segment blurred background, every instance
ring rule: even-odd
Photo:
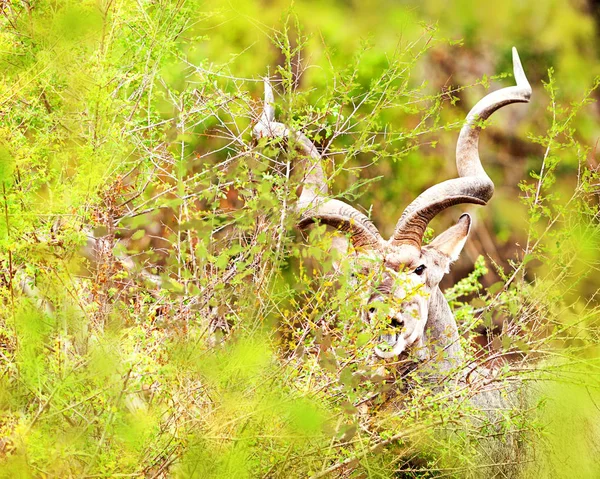
[[[486,289],[454,290],[451,301],[462,328],[477,323],[485,346],[492,331],[507,333],[492,348],[520,360],[528,350],[586,365],[570,374],[550,368],[542,372],[582,385],[597,370],[600,243],[598,220],[599,57],[600,5],[592,0],[497,1],[275,0],[214,1],[186,0],[0,0],[0,366],[0,459],[10,461],[0,477],[109,477],[113,474],[166,478],[176,463],[181,477],[210,477],[198,463],[221,477],[251,477],[254,472],[309,475],[347,456],[331,447],[345,424],[358,438],[355,450],[422,420],[394,412],[391,420],[361,415],[353,405],[363,403],[353,378],[362,358],[339,370],[314,358],[361,333],[353,303],[335,298],[334,288],[309,267],[330,262],[329,256],[295,231],[293,214],[280,218],[283,205],[295,200],[251,140],[251,128],[262,110],[263,78],[267,74],[274,84],[278,119],[307,133],[325,158],[331,191],[369,214],[384,236],[390,235],[404,207],[429,186],[456,176],[454,150],[461,125],[470,108],[490,91],[513,85],[511,47],[516,46],[534,93],[530,103],[509,106],[495,113],[481,134],[480,157],[497,190],[487,207],[455,206],[430,223],[435,235],[469,210],[476,222],[463,254],[441,286],[449,287],[472,272],[478,256],[483,256],[488,270],[480,279]],[[360,375],[361,394],[386,391],[376,373]],[[560,447],[555,459],[568,465],[596,458]],[[560,391],[557,411],[563,408],[574,396],[568,387]],[[433,402],[427,420],[452,411]],[[432,393],[424,387],[413,394],[419,408]],[[347,321],[336,331],[336,313],[344,306]],[[577,397],[593,414],[588,388]],[[219,342],[230,332],[250,341]],[[453,445],[428,443],[454,457]],[[572,437],[554,422],[554,437]],[[401,466],[390,457],[385,472]],[[572,416],[558,422],[578,427]]]
[[[441,100],[441,113],[434,126],[410,141],[394,140],[392,147],[395,151],[408,149],[401,159],[385,155],[372,164],[374,155],[369,152],[355,154],[348,166],[363,169],[353,175],[340,175],[333,187],[334,192],[346,191],[358,177],[378,179],[361,189],[357,204],[370,213],[384,235],[390,234],[403,208],[427,187],[456,175],[454,151],[460,123],[474,104],[493,89],[513,85],[511,47],[516,46],[533,90],[531,104],[511,106],[496,113],[481,136],[480,153],[484,166],[496,184],[496,194],[486,208],[459,206],[444,213],[431,224],[439,232],[467,210],[476,217],[476,226],[462,258],[444,284],[452,284],[469,270],[480,253],[508,271],[508,261],[522,258],[528,232],[528,209],[521,199],[521,183],[535,183],[530,173],[540,171],[546,147],[531,140],[550,131],[552,98],[544,88],[552,69],[555,83],[555,102],[566,105],[580,101],[593,86],[600,71],[598,56],[598,26],[600,10],[596,2],[556,0],[526,4],[516,1],[485,3],[474,1],[445,2],[426,0],[421,2],[384,1],[364,2],[355,1],[297,2],[293,8],[299,27],[290,26],[290,38],[302,38],[302,50],[292,59],[295,89],[306,93],[305,102],[315,105],[322,104],[325,91],[332,87],[332,71],[350,68],[352,61],[359,65],[355,80],[360,89],[368,90],[370,83],[385,67],[396,52],[431,41],[434,45],[421,57],[409,52],[404,58],[405,63],[417,62],[407,81],[426,102],[427,96],[448,92]],[[193,43],[185,48],[191,64],[227,63],[227,75],[256,79],[286,62],[279,48],[269,38],[283,28],[290,3],[277,1],[259,2],[220,2],[217,14],[199,22],[197,33],[209,36],[211,41]],[[596,168],[596,144],[600,130],[598,94],[595,90],[572,124],[575,138],[591,149],[584,162]],[[556,180],[551,189],[559,203],[568,201],[577,181],[581,160],[576,151],[565,148],[555,171]],[[410,131],[421,119],[419,105],[414,108],[390,108],[381,120]],[[592,277],[581,292],[588,296],[599,288]],[[487,286],[499,278],[492,268],[483,281]],[[260,98],[262,86],[255,83],[254,96]]]
[[[167,90],[197,94],[209,80],[227,92],[248,91],[256,115],[262,94],[261,77],[270,73],[277,84],[277,67],[289,68],[293,77],[286,85],[299,94],[294,104],[299,110],[284,113],[301,123],[307,107],[322,108],[329,115],[332,105],[339,107],[348,93],[359,99],[393,62],[396,69],[407,68],[390,87],[402,91],[394,104],[377,113],[372,142],[380,144],[371,151],[350,151],[361,125],[333,138],[319,119],[302,125],[329,160],[329,171],[341,164],[344,170],[335,172],[332,192],[345,193],[368,178],[376,180],[358,188],[358,198],[347,198],[370,213],[384,235],[389,235],[404,207],[428,186],[455,176],[454,149],[461,122],[475,102],[491,91],[512,84],[511,47],[516,45],[533,90],[531,104],[501,109],[482,134],[480,149],[484,166],[496,184],[496,194],[487,208],[456,207],[440,216],[430,225],[439,232],[467,210],[474,214],[476,226],[463,258],[446,281],[448,285],[465,274],[480,253],[506,270],[509,259],[520,259],[530,226],[519,184],[535,184],[530,172],[540,172],[546,148],[532,139],[544,136],[552,127],[552,101],[564,106],[582,100],[600,72],[598,45],[599,6],[593,1],[551,0],[529,4],[511,0],[489,4],[467,0],[449,3],[433,0],[414,2],[390,1],[218,1],[209,8],[202,2],[142,2],[138,6],[109,2],[3,2],[0,7],[4,24],[0,62],[4,75],[1,93],[6,102],[16,101],[14,90],[21,88],[35,99],[15,116],[9,115],[9,103],[5,103],[6,157],[41,157],[44,175],[34,182],[43,199],[36,206],[50,215],[80,208],[77,203],[110,183],[103,172],[125,174],[140,155],[148,154],[162,134],[177,140],[177,127],[167,128],[177,112]],[[570,124],[574,138],[591,151],[565,148],[553,167],[555,202],[567,202],[576,184],[580,162],[595,168],[599,122],[598,91],[594,91]],[[190,171],[205,163],[214,165],[231,155],[227,139],[211,130],[222,126],[210,114],[184,132]],[[123,124],[97,120],[98,115],[122,111],[131,100],[134,106],[125,118],[141,136],[132,146],[114,136]],[[61,133],[51,129],[56,114],[54,102],[66,113]],[[234,187],[226,192],[225,209],[241,206]],[[11,136],[11,129],[28,127],[29,146]],[[249,141],[251,118],[240,114],[240,135]],[[276,84],[277,101],[289,109],[289,91]],[[81,155],[88,135],[103,147]],[[337,82],[336,75],[353,72],[351,89]],[[542,85],[550,80],[548,70],[554,71],[554,101]],[[149,102],[148,87],[152,81],[163,100]],[[278,39],[288,37],[292,54],[286,59]],[[166,127],[157,134],[147,126],[155,120]],[[353,109],[366,116],[372,104],[360,104]],[[499,279],[492,269],[484,281],[487,286]],[[585,293],[596,291],[596,284],[587,284]],[[47,109],[45,118],[39,115],[39,106]],[[139,117],[147,120],[145,128],[139,127]]]

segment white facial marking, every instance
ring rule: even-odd
[[[371,294],[365,305],[365,318],[378,328],[383,325],[386,330],[379,337],[374,351],[377,356],[384,359],[396,357],[412,347],[417,358],[422,359],[428,358],[428,350],[424,343],[431,294],[437,286],[451,263],[457,258],[465,244],[468,231],[461,222],[443,233],[430,244],[420,250],[408,245],[393,245],[389,243],[383,255],[373,253],[362,256],[358,263],[364,271],[368,271],[372,274],[361,273],[368,279],[366,284]]]
[[[375,352],[378,357],[385,359],[392,358],[399,355],[406,349],[407,345],[404,339],[400,336],[398,340],[391,351],[382,351],[377,345],[375,348]]]

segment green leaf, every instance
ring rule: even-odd
[[[144,237],[146,233],[145,230],[141,229],[142,230],[138,230],[131,235],[131,240],[136,241]]]

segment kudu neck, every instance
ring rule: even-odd
[[[429,349],[430,362],[441,373],[447,372],[460,366],[464,363],[464,353],[460,341],[456,321],[451,311],[447,301],[439,288],[435,288],[430,301],[426,331],[426,343]]]

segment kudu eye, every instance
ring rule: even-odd
[[[422,275],[426,268],[426,266],[424,265],[419,265],[414,271],[414,273],[420,276],[421,275]]]
[[[370,314],[374,314],[376,312],[376,308],[374,307],[370,307],[368,311]]]

